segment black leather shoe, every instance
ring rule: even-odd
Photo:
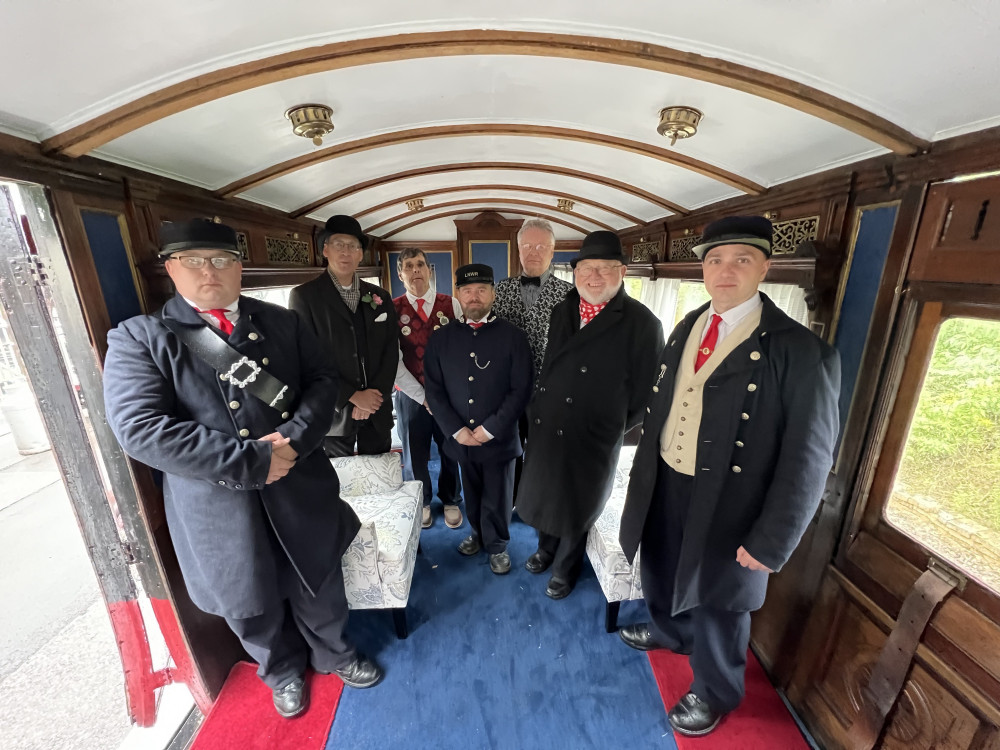
[[[481,549],[481,542],[475,534],[471,534],[460,543],[457,548],[460,554],[467,556],[472,556],[478,554]]]
[[[668,719],[675,732],[685,736],[703,736],[714,730],[720,722],[722,715],[713,711],[706,702],[702,701],[693,693],[687,693],[668,713]]]
[[[553,557],[544,552],[539,550],[532,554],[526,561],[524,568],[533,574],[540,574],[549,568],[553,561]]]
[[[511,566],[511,562],[509,554],[506,550],[502,552],[489,555],[489,563],[491,570],[494,574],[501,575],[509,573]]]
[[[279,715],[285,718],[292,718],[302,713],[308,708],[309,696],[308,689],[303,678],[297,677],[286,685],[280,688],[273,689],[273,703]]]
[[[360,689],[372,687],[378,684],[384,676],[384,671],[375,661],[361,654],[356,654],[355,659],[345,667],[332,671],[348,686]]]
[[[622,641],[631,648],[643,651],[647,651],[666,648],[666,645],[660,643],[655,640],[650,628],[649,623],[639,623],[621,628],[619,634]]]
[[[559,600],[567,597],[572,591],[576,582],[565,581],[554,576],[549,579],[547,587],[545,592],[547,596],[555,600]]]

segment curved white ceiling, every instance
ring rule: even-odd
[[[922,138],[933,140],[1000,124],[999,15],[992,0],[958,0],[917,4],[902,0],[840,0],[836,3],[708,0],[674,7],[650,0],[586,3],[573,0],[509,0],[501,7],[491,0],[315,4],[289,0],[279,5],[256,0],[120,4],[96,0],[51,3],[13,0],[0,5],[0,42],[6,66],[17,73],[0,77],[0,129],[40,141],[159,89],[220,68],[333,42],[430,31],[489,29],[559,33],[646,42],[734,62],[800,82],[861,107]],[[309,142],[292,136],[282,114],[289,106],[315,100],[333,106],[336,129],[325,146],[430,125],[516,123],[570,128],[668,147],[655,131],[658,108],[673,104],[695,105],[706,113],[698,135],[672,149],[767,186],[885,152],[883,147],[811,115],[726,87],[638,68],[555,57],[484,55],[418,59],[358,66],[268,84],[196,106],[135,130],[100,147],[97,155],[214,190],[278,163],[315,151]],[[355,183],[414,168],[462,162],[534,162],[581,170],[630,184],[691,209],[740,193],[729,185],[649,157],[584,143],[525,136],[462,136],[389,146],[337,158],[251,188],[241,196],[289,211]],[[670,211],[623,191],[574,178],[538,173],[483,170],[417,177],[362,191],[311,213],[321,219],[336,211],[352,212],[426,189],[469,184],[519,184],[579,194],[650,222]],[[392,237],[406,240],[442,227],[437,220]],[[596,209],[589,215],[618,229],[627,221]],[[434,196],[427,204],[481,196],[470,192]],[[367,217],[368,223],[403,212],[387,209]]]

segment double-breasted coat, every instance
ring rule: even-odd
[[[186,327],[206,326],[190,305],[177,295],[155,316],[136,316],[109,332],[104,378],[107,420],[127,454],[163,473],[164,504],[169,531],[191,599],[204,611],[234,619],[258,615],[282,601],[277,554],[285,554],[307,588],[314,593],[335,568],[361,525],[352,509],[340,499],[337,473],[319,448],[332,419],[338,375],[307,326],[291,311],[251,298],[239,297],[240,318],[227,342],[300,394],[293,411],[281,413],[221,377],[213,368],[191,352],[159,317]],[[270,465],[271,446],[256,439],[276,431],[289,438],[299,457],[288,475],[269,485],[265,484]],[[270,539],[269,525],[281,549],[275,549]]]
[[[359,280],[360,295],[382,300],[374,305],[359,300],[358,309],[363,317],[365,350],[358,352],[355,327],[357,318],[343,300],[327,270],[315,279],[292,289],[289,296],[289,308],[301,315],[317,335],[320,344],[333,359],[339,378],[335,407],[340,410],[348,408],[350,398],[356,391],[371,388],[379,390],[383,397],[382,406],[368,418],[374,427],[387,431],[392,429],[392,393],[399,356],[398,329],[395,306],[389,293],[381,287]]]
[[[564,301],[553,309],[544,364],[527,411],[529,429],[524,464],[515,503],[521,519],[546,534],[569,538],[586,532],[598,518],[611,491],[617,461],[625,432],[640,422],[657,370],[656,363],[663,346],[662,327],[657,317],[643,305],[627,296],[623,287],[598,315],[581,330],[579,312],[579,292],[571,290]]]
[[[530,347],[525,334],[508,321],[493,317],[477,330],[464,323],[455,323],[441,327],[430,336],[424,357],[424,382],[427,400],[433,415],[446,437],[445,450],[459,462],[499,463],[512,460],[522,452],[517,424],[531,393],[533,371]],[[480,425],[494,437],[482,446],[469,447],[459,444],[452,436],[464,426],[472,430]]]
[[[674,588],[673,613],[704,605],[730,611],[753,611],[763,604],[769,575],[743,567],[735,560],[739,546],[772,571],[779,571],[794,550],[818,506],[833,460],[832,453],[839,431],[838,398],[840,377],[839,356],[835,350],[783,312],[763,293],[760,325],[721,362],[705,383],[695,473]],[[707,304],[688,314],[670,335],[659,364],[660,373],[649,404],[631,473],[620,529],[621,547],[630,561],[634,558],[654,493],[660,448],[660,435],[672,403],[676,373],[686,341],[698,317],[708,308]]]

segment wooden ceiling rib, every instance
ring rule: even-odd
[[[519,199],[487,198],[460,199],[424,207],[425,212],[451,206],[473,204],[483,205],[492,203],[524,206],[548,210],[552,210],[553,207],[546,204]],[[365,233],[370,233],[378,228],[395,222],[412,215],[416,215],[420,212],[408,211],[384,220],[365,228]],[[563,211],[564,214],[588,222],[608,231],[615,231],[613,227],[592,218],[573,211]],[[498,212],[504,212],[505,208],[493,208]]]
[[[335,158],[378,148],[437,138],[472,136],[524,136],[570,140],[620,149],[675,165],[716,180],[753,195],[760,195],[766,191],[765,187],[734,173],[666,148],[661,148],[633,140],[610,135],[569,128],[527,124],[457,124],[417,128],[378,135],[339,144],[294,158],[259,171],[223,187],[216,192],[221,198],[231,197],[269,181]]]
[[[586,204],[621,217],[635,224],[644,224],[643,220],[608,205],[570,193],[541,188],[522,185],[500,184],[481,184],[477,185],[463,185],[449,186],[422,191],[391,200],[382,203],[353,213],[354,218],[358,219],[370,213],[398,204],[402,205],[411,200],[445,193],[471,191],[514,191],[532,193],[558,198],[566,198],[578,203]]]
[[[352,185],[289,212],[290,218],[299,218],[328,204],[363,190],[388,184],[403,179],[433,174],[445,174],[458,171],[481,170],[511,170],[547,173],[571,177],[607,186],[633,195],[680,215],[686,215],[690,213],[687,209],[654,194],[624,182],[582,171],[553,165],[525,162],[466,162],[450,164],[437,165],[413,169],[383,176]]]
[[[488,207],[488,200],[483,208],[472,208],[456,209],[424,216],[420,219],[397,228],[383,235],[380,239],[385,240],[403,231],[430,221],[451,216],[494,210]],[[520,215],[544,219],[570,228],[585,235],[589,233],[586,229],[569,222],[562,218],[544,213],[524,211],[513,209],[501,209],[498,213]]]
[[[540,32],[467,29],[394,35],[334,43],[296,50],[202,74],[151,93],[45,140],[42,147],[48,152],[77,157],[148,124],[206,102],[268,84],[310,74],[362,65],[421,58],[468,55],[527,55],[576,59],[642,68],[717,84],[782,104],[833,123],[902,155],[925,150],[930,144],[893,123],[851,103],[804,84],[740,64],[644,42],[587,36]]]

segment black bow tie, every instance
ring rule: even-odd
[[[536,286],[540,286],[540,277],[528,277],[522,275],[520,278],[520,282],[522,286],[527,286],[531,285]]]

